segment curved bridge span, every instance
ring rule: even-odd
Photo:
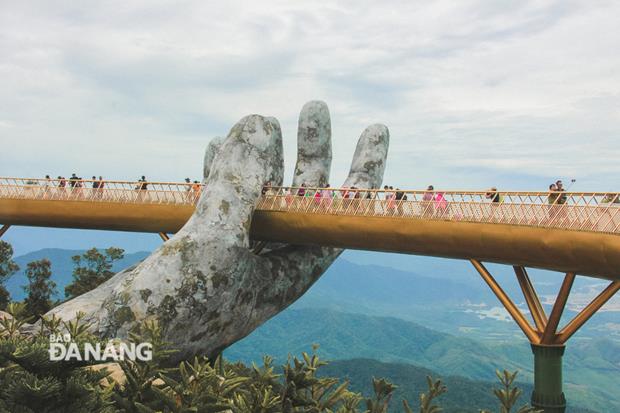
[[[494,195],[484,192],[440,191],[401,191],[363,190],[342,188],[332,189],[303,188],[304,196],[299,196],[300,188],[268,188],[258,203],[250,234],[255,241],[272,241],[467,259],[541,268],[620,281],[620,211],[619,194],[599,193],[571,193],[501,192],[500,202],[490,202]],[[137,182],[106,181],[103,188],[93,188],[93,181],[83,181],[81,186],[71,186],[68,181],[64,187],[56,180],[0,178],[0,224],[127,231],[168,234],[177,232],[190,217],[202,190],[202,185],[171,183],[150,183],[143,191]]]
[[[562,388],[562,358],[567,340],[620,289],[620,193],[521,192],[421,191],[389,191],[346,188],[283,188],[267,187],[259,200],[252,220],[251,237],[258,244],[253,248],[257,254],[268,241],[425,255],[469,260],[530,341],[534,355],[534,388],[532,404],[549,412],[564,412],[566,401]],[[204,188],[199,184],[120,182],[75,181],[8,178],[0,179],[0,237],[12,225],[108,230],[159,233],[164,240],[181,228],[191,216]],[[611,283],[560,330],[559,326],[576,274],[606,279]],[[565,272],[563,282],[549,314],[545,311],[525,268],[534,267]],[[527,316],[513,301],[485,267],[483,261],[512,265],[531,317]]]

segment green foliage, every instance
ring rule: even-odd
[[[26,271],[26,275],[28,279],[28,285],[23,287],[28,296],[24,300],[28,312],[33,315],[39,317],[51,309],[53,304],[51,299],[52,295],[56,293],[56,286],[55,282],[51,281],[51,262],[45,259],[28,263]]]
[[[72,257],[74,265],[73,276],[73,282],[65,287],[65,294],[67,298],[72,298],[80,295],[93,289],[108,279],[114,274],[111,270],[114,262],[123,258],[124,254],[124,250],[119,248],[111,247],[105,250],[103,254],[95,247],[87,251],[82,255],[77,255]]]
[[[4,241],[0,241],[0,310],[5,310],[10,301],[10,295],[3,283],[14,273],[19,270],[19,266],[12,260],[13,253],[13,249],[11,245]]]
[[[51,361],[49,351],[49,334],[70,328],[69,323],[61,322],[57,319],[44,319],[38,332],[27,334],[19,331],[29,319],[25,303],[13,303],[7,308],[12,317],[0,321],[0,383],[5,383],[0,389],[0,412],[47,413],[76,412],[114,412],[109,393],[100,383],[108,374],[105,370],[95,371],[84,368],[93,362],[69,361]],[[96,342],[96,338],[87,333],[81,316],[71,329],[81,332],[78,336],[78,345],[83,348],[85,342]]]
[[[31,319],[27,315],[26,305],[23,303],[11,302],[6,309],[8,313],[11,317],[0,319],[0,337],[15,337],[20,336],[20,329]]]
[[[156,321],[146,321],[130,334],[130,341],[137,344],[147,342],[152,344],[153,356],[151,360],[119,361],[124,376],[113,382],[107,370],[89,368],[96,362],[71,360],[51,361],[49,355],[49,335],[67,332],[82,351],[86,343],[97,343],[98,339],[88,331],[92,327],[84,318],[84,313],[78,313],[74,320],[66,322],[54,317],[43,318],[37,332],[24,333],[20,330],[29,318],[25,303],[12,303],[8,309],[12,317],[0,321],[0,382],[5,383],[0,389],[0,412],[29,412],[58,413],[63,412],[186,413],[387,413],[397,387],[388,380],[373,378],[371,398],[349,390],[349,382],[332,377],[324,377],[318,372],[328,364],[318,357],[315,346],[311,354],[303,352],[300,358],[290,356],[280,369],[274,368],[272,357],[264,357],[262,364],[248,367],[241,363],[228,363],[219,358],[213,362],[202,356],[182,362],[175,368],[169,367],[171,355],[175,352],[163,338],[162,329]],[[427,391],[419,395],[421,413],[438,413],[442,410],[434,402],[448,389],[440,380],[433,380],[429,375],[426,379]],[[514,388],[515,373],[504,372],[500,377],[503,388],[494,392],[502,404],[501,413],[509,413],[520,395],[520,390]],[[403,405],[405,413],[414,413],[405,399]],[[532,413],[532,408],[524,407],[516,413]]]
[[[441,408],[433,404],[434,399],[438,397],[447,392],[447,387],[439,380],[433,381],[432,376],[427,376],[428,393],[421,393],[419,397],[420,401],[420,413],[439,413],[443,410]],[[403,400],[403,406],[406,413],[413,413],[412,409],[411,409],[406,400]]]
[[[513,384],[518,374],[518,370],[512,373],[505,370],[502,372],[496,371],[496,374],[503,388],[492,390],[500,402],[500,413],[511,413],[512,410],[522,393],[521,389],[514,387]],[[515,412],[518,413],[542,413],[542,410],[537,410],[527,405],[524,405]],[[490,413],[488,410],[481,410],[481,413]]]

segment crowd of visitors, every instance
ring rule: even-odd
[[[39,185],[46,189],[40,193],[40,197],[48,199],[53,196],[59,197],[64,199],[69,197],[73,198],[82,199],[86,197],[100,199],[104,197],[104,189],[113,189],[112,193],[120,194],[119,189],[125,190],[129,189],[125,186],[118,186],[119,182],[104,180],[102,176],[97,177],[94,174],[90,180],[86,180],[73,172],[69,178],[60,175],[54,180],[47,174],[43,180],[30,180],[26,182],[29,185]],[[189,178],[185,178],[186,191],[184,197],[186,201],[193,201],[198,199],[201,193],[202,185],[199,181],[195,180],[192,182]],[[147,195],[152,185],[143,174],[140,178],[135,181],[134,189],[137,199],[143,200]],[[174,195],[174,191],[167,191],[164,187],[163,191]],[[127,198],[126,192],[123,197]],[[126,183],[120,183],[122,185]]]
[[[318,188],[310,188],[304,182],[297,188],[284,189],[274,187],[270,181],[262,189],[262,195],[267,196],[279,195],[284,197],[288,206],[301,198],[314,200],[315,205],[326,206],[332,206],[333,200],[340,199],[344,200],[338,204],[345,208],[361,205],[355,200],[381,200],[387,215],[403,215],[403,209],[409,200],[406,192],[398,188],[385,184],[383,191],[362,189],[354,187],[332,188],[329,183]],[[85,180],[73,172],[68,179],[63,176],[58,176],[55,180],[46,174],[43,185],[48,188],[53,187],[63,188],[70,193],[76,196],[82,196],[84,188],[92,188],[95,197],[102,197],[105,189],[108,184],[102,177],[93,175],[90,180]],[[441,215],[449,209],[449,202],[445,192],[435,189],[433,185],[429,185],[419,198],[413,193],[413,200],[418,201],[424,214]],[[569,199],[562,181],[558,180],[548,186],[548,191],[546,195],[550,213],[559,216],[564,212],[565,208],[561,208]],[[186,178],[184,183],[186,187],[184,196],[187,201],[196,201],[200,196],[203,186],[199,181]],[[483,196],[493,205],[499,205],[504,203],[504,195],[495,187],[490,187]],[[139,199],[142,199],[150,188],[151,184],[143,174],[135,183],[134,189]],[[615,194],[608,194],[601,198],[601,204],[620,204],[620,197]],[[450,194],[449,198],[454,200],[454,194]],[[40,181],[31,183],[42,185]],[[572,178],[571,185],[576,181]]]

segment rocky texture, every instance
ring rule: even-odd
[[[206,182],[210,172],[210,169],[216,156],[219,152],[224,141],[224,139],[218,136],[212,139],[209,143],[205,151],[203,166],[203,183]]]
[[[273,246],[257,256],[250,248],[249,232],[253,213],[265,182],[281,186],[283,177],[282,138],[278,120],[250,114],[233,127],[225,140],[211,144],[205,156],[205,188],[198,203],[195,213],[181,230],[136,267],[122,271],[94,290],[61,305],[49,312],[67,320],[74,318],[77,311],[84,311],[100,336],[124,338],[139,321],[157,317],[163,326],[166,339],[179,349],[177,360],[200,354],[213,356],[229,345],[244,337],[265,321],[284,309],[302,295],[323,273],[339,254],[339,249],[287,245]],[[299,126],[299,156],[295,173],[294,185],[319,186],[328,181],[331,159],[331,129],[328,108],[323,102],[308,102],[301,112]],[[382,180],[389,141],[389,130],[383,125],[374,125],[365,130],[359,141],[346,185],[361,188],[379,187]]]
[[[298,156],[293,181],[293,186],[300,186],[303,184],[310,187],[315,186],[326,186],[328,182],[331,165],[332,156],[331,145],[331,121],[329,111],[327,105],[321,101],[310,101],[304,105],[299,116],[298,129]]]

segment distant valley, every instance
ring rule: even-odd
[[[355,366],[346,361],[353,358],[369,359],[381,371],[387,365],[402,388],[406,389],[415,369],[429,369],[442,376],[459,376],[464,380],[487,383],[495,381],[494,369],[520,370],[520,379],[526,383],[532,380],[532,356],[525,338],[474,271],[465,262],[386,254],[371,254],[389,260],[368,260],[369,254],[348,250],[306,294],[289,308],[266,323],[245,339],[225,350],[227,358],[248,361],[259,361],[263,354],[273,355],[281,364],[288,355],[310,350],[313,343],[320,344],[319,355],[333,361],[331,368],[342,367],[341,372],[346,375]],[[614,390],[620,368],[620,325],[617,312],[598,313],[570,343],[565,358],[566,365],[565,374],[567,398],[601,412],[611,402],[620,411],[620,399]],[[23,272],[27,262],[46,257],[52,261],[53,278],[58,285],[59,299],[72,278],[73,264],[70,258],[85,251],[79,250],[45,249],[15,258],[22,270],[8,281],[7,286],[14,298],[24,298],[22,287],[27,281]],[[521,293],[509,267],[491,266],[494,273],[506,286],[507,291],[521,308],[525,309]],[[532,277],[541,295],[554,294],[561,280],[558,274],[532,270]],[[599,280],[583,278],[576,283],[573,294],[577,307],[595,293]],[[145,258],[149,252],[137,252],[127,256],[113,268],[119,270]],[[566,311],[565,320],[574,315],[574,311]]]

